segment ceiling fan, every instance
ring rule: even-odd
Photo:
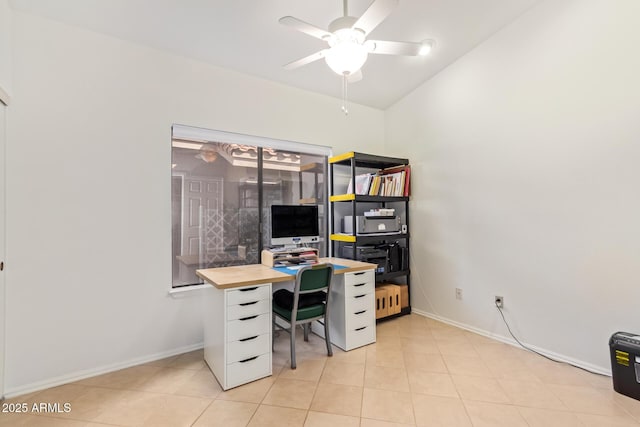
[[[368,34],[377,27],[393,10],[397,5],[399,0],[375,0],[359,18],[348,16],[348,0],[343,0],[343,16],[332,21],[326,31],[313,25],[291,16],[281,17],[280,23],[316,38],[326,41],[329,47],[310,55],[284,65],[284,68],[290,70],[324,58],[328,66],[335,72],[344,77],[344,90],[346,90],[346,82],[356,82],[362,79],[361,68],[366,61],[369,53],[375,54],[404,55],[415,56],[428,54],[434,46],[433,40],[427,40],[420,43],[372,40],[367,39]]]

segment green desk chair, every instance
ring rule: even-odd
[[[329,333],[328,316],[330,305],[330,293],[334,268],[331,263],[304,266],[297,271],[294,292],[284,289],[276,291],[273,295],[273,327],[275,333],[276,327],[276,318],[280,318],[290,326],[279,328],[286,331],[290,334],[291,360],[291,368],[296,370],[295,341],[296,325],[302,325],[304,333],[304,340],[308,341],[309,330],[312,322],[324,318],[324,324],[325,338],[328,356],[332,356],[332,350]]]

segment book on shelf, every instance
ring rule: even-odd
[[[347,194],[378,196],[401,197],[410,195],[410,165],[403,165],[385,169],[382,169],[375,173],[360,174],[355,176],[355,193],[353,190],[353,181],[349,180]]]

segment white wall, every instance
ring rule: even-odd
[[[494,295],[505,296],[505,313],[515,333],[525,342],[589,366],[609,371],[608,338],[619,329],[639,333],[640,261],[640,120],[640,33],[637,26],[640,3],[634,0],[549,0],[542,3],[386,111],[386,144],[411,159],[414,173],[412,185],[413,306],[417,309],[482,331],[509,336],[493,304]],[[455,300],[455,287],[463,288],[463,300]]]
[[[10,93],[11,87],[11,38],[12,20],[13,12],[9,5],[9,0],[0,0],[0,89],[6,93]]]
[[[341,113],[338,100],[227,71],[173,55],[21,13],[14,12],[13,102],[7,149],[8,260],[12,268],[7,273],[7,349],[6,391],[8,395],[162,355],[199,345],[202,339],[200,298],[173,299],[167,295],[171,280],[170,261],[170,125],[175,123],[288,140],[333,146],[336,153],[346,150],[379,151],[383,150],[384,112],[353,104],[347,120]]]

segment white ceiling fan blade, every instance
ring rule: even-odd
[[[415,56],[419,55],[423,46],[422,43],[408,42],[383,41],[373,40],[366,40],[365,45],[370,53],[379,54],[400,55]]]
[[[354,73],[347,76],[347,79],[348,83],[356,83],[362,80],[363,76],[362,72],[363,71],[359,70]]]
[[[294,69],[305,65],[320,59],[324,58],[325,54],[328,49],[324,49],[320,51],[300,59],[289,63],[283,66],[287,70]]]
[[[332,34],[327,31],[300,20],[294,17],[290,16],[286,16],[279,19],[279,22],[284,25],[292,28],[316,38],[323,40],[327,40],[332,37]]]
[[[398,0],[375,0],[364,13],[351,28],[363,30],[362,31],[367,35],[381,23],[393,10],[398,5]]]

